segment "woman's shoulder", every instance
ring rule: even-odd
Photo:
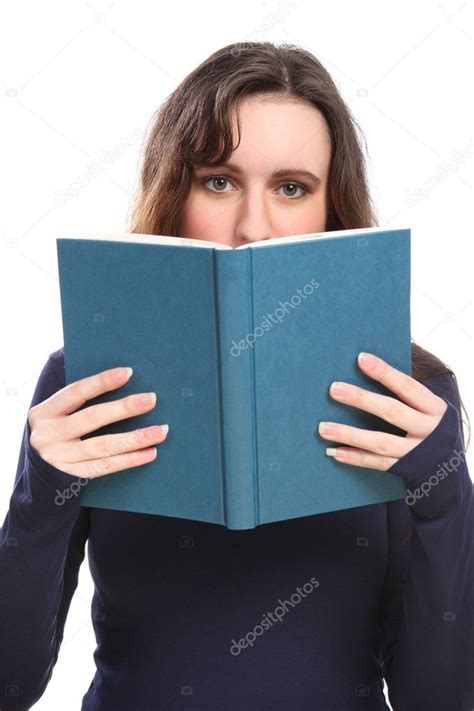
[[[64,346],[61,346],[60,348],[48,354],[48,364],[56,373],[61,381],[65,382],[65,375],[64,352]]]

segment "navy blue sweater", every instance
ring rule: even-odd
[[[423,382],[449,404],[437,429],[388,470],[402,477],[413,497],[264,525],[252,530],[233,531],[219,525],[162,516],[80,507],[80,492],[58,505],[57,493],[69,488],[75,478],[47,463],[29,443],[30,431],[26,421],[13,491],[0,536],[0,708],[4,711],[29,709],[45,691],[58,656],[67,615],[88,539],[88,559],[95,587],[91,613],[97,644],[94,656],[97,671],[83,698],[82,711],[350,711],[387,709],[382,690],[384,677],[394,711],[471,711],[474,705],[473,487],[465,459],[460,422],[459,393],[453,375],[443,374]],[[50,354],[38,380],[31,404],[35,405],[65,386],[63,348]]]

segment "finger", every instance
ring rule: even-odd
[[[381,358],[369,352],[366,364],[364,358],[359,355],[358,360],[359,367],[369,376],[397,395],[403,401],[410,406],[425,414],[435,414],[440,415],[443,411],[443,401],[428,388],[411,376],[397,369]]]
[[[121,368],[114,368],[91,375],[73,382],[56,392],[47,399],[41,403],[41,407],[42,417],[51,419],[67,415],[77,410],[87,402],[104,393],[118,388],[125,384],[129,379],[130,375],[126,375],[126,370]]]
[[[150,447],[126,453],[75,463],[69,463],[59,464],[58,468],[62,469],[78,477],[91,479],[131,468],[137,467],[158,458],[156,447]]]
[[[62,429],[65,440],[72,440],[94,431],[110,423],[115,422],[142,414],[151,410],[155,405],[155,399],[148,398],[147,404],[142,403],[141,399],[146,393],[139,393],[130,395],[113,401],[90,406],[70,415],[62,420]]]
[[[338,447],[334,458],[342,463],[346,463],[365,468],[374,469],[382,471],[386,471],[398,461],[397,459],[385,456],[374,454],[363,450],[342,448]]]
[[[391,397],[369,391],[349,383],[341,383],[343,394],[337,394],[331,385],[330,395],[338,401],[368,412],[392,424],[416,437],[424,437],[433,425],[431,419],[424,414]]]
[[[167,438],[167,432],[160,426],[152,426],[124,433],[104,435],[83,440],[78,440],[67,442],[51,443],[47,448],[48,455],[51,460],[66,462],[69,464],[84,461],[99,459],[103,457],[116,455],[154,445],[160,444]]]
[[[413,437],[403,437],[381,432],[362,429],[347,425],[337,423],[327,423],[334,431],[326,434],[320,429],[319,434],[326,440],[344,444],[376,454],[389,457],[400,458],[410,451],[414,445],[414,441]]]

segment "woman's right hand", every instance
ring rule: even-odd
[[[102,435],[81,440],[82,436],[110,423],[150,411],[156,405],[156,397],[150,398],[147,405],[141,404],[140,399],[145,393],[131,395],[106,403],[97,404],[76,412],[84,403],[104,393],[119,388],[128,381],[131,373],[125,368],[113,368],[78,380],[67,385],[42,402],[32,407],[28,413],[28,422],[31,430],[30,444],[46,462],[67,473],[77,477],[92,478],[139,466],[156,459],[157,453],[155,444],[163,442],[167,435],[166,426],[152,426],[126,433]]]

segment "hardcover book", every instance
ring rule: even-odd
[[[158,447],[158,458],[143,465],[83,481],[80,505],[196,520],[238,529],[250,529],[263,524],[404,498],[407,493],[402,479],[395,474],[339,462],[325,453],[326,447],[339,445],[318,435],[319,421],[331,421],[405,436],[403,431],[370,413],[333,400],[328,387],[335,380],[353,383],[371,391],[395,397],[394,393],[364,374],[356,362],[359,351],[373,352],[404,373],[411,374],[410,309],[410,229],[365,228],[273,238],[235,248],[199,239],[130,233],[98,233],[60,237],[56,239],[64,342],[66,384],[117,366],[131,366],[134,373],[124,386],[84,403],[83,408],[151,390],[157,394],[157,404],[151,411],[112,423],[83,436],[82,440],[104,434],[131,434],[139,428],[168,422],[169,436]]]

